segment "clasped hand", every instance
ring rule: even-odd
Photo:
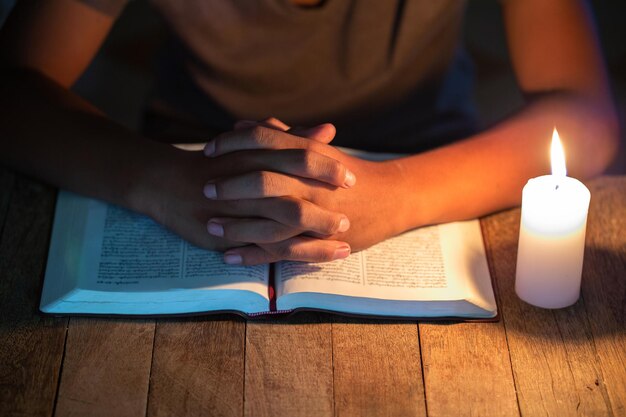
[[[207,143],[203,152],[177,151],[177,162],[165,185],[167,197],[162,199],[153,217],[194,244],[211,250],[224,250],[225,263],[250,265],[286,260],[324,262],[347,257],[354,248],[361,249],[396,233],[393,222],[374,222],[375,218],[384,218],[385,204],[374,204],[373,197],[386,199],[385,192],[370,193],[377,182],[384,187],[391,178],[394,165],[370,162],[351,157],[328,144],[335,136],[334,126],[327,124],[307,129],[290,127],[275,119],[268,119],[262,122],[239,121],[233,131],[222,134]],[[356,181],[365,178],[363,186]]]

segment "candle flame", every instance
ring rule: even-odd
[[[559,135],[555,127],[553,133],[551,147],[551,160],[552,176],[566,176],[566,167],[564,151],[561,143]]]

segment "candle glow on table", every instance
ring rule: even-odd
[[[554,128],[551,150],[552,174],[530,179],[523,190],[522,200],[520,233],[518,250],[515,289],[519,297],[530,304],[545,308],[562,308],[573,304],[579,299],[587,217],[590,198],[590,191],[579,181],[566,175],[565,157],[557,131]]]

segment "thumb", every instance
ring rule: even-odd
[[[320,125],[308,128],[298,127],[291,128],[288,132],[291,134],[298,136],[303,137],[327,144],[331,142],[334,139],[336,132],[335,126],[329,123],[325,123]]]
[[[323,143],[328,144],[334,139],[336,132],[336,128],[330,123],[326,123],[311,127],[295,127],[291,128],[281,121],[272,117],[262,121],[244,120],[237,121],[234,126],[235,131],[236,130],[251,128],[257,126],[263,126],[274,129],[287,132],[293,135],[303,137]]]
[[[263,126],[277,130],[282,131],[289,131],[290,127],[278,119],[273,117],[269,117],[261,121],[249,120],[240,120],[234,123],[234,130],[239,130],[252,128],[256,126]]]

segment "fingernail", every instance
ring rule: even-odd
[[[346,217],[344,217],[340,220],[338,232],[344,232],[348,230],[350,226],[350,222],[348,218]]]
[[[205,145],[204,150],[204,155],[206,156],[210,156],[214,154],[215,152],[215,142],[216,141],[212,140]]]
[[[209,183],[204,186],[203,190],[204,196],[210,199],[216,199],[217,197],[216,188],[215,184]]]
[[[352,249],[348,246],[343,246],[338,248],[337,248],[334,253],[333,258],[334,260],[347,258],[350,254]]]
[[[352,187],[356,182],[356,176],[350,170],[346,169],[345,179],[344,184],[348,187]]]
[[[207,225],[207,229],[209,234],[220,237],[224,237],[224,230],[223,226],[217,223],[210,221],[209,221]]]
[[[243,261],[241,255],[237,254],[233,254],[225,253],[224,258],[224,262],[227,264],[242,264]]]

